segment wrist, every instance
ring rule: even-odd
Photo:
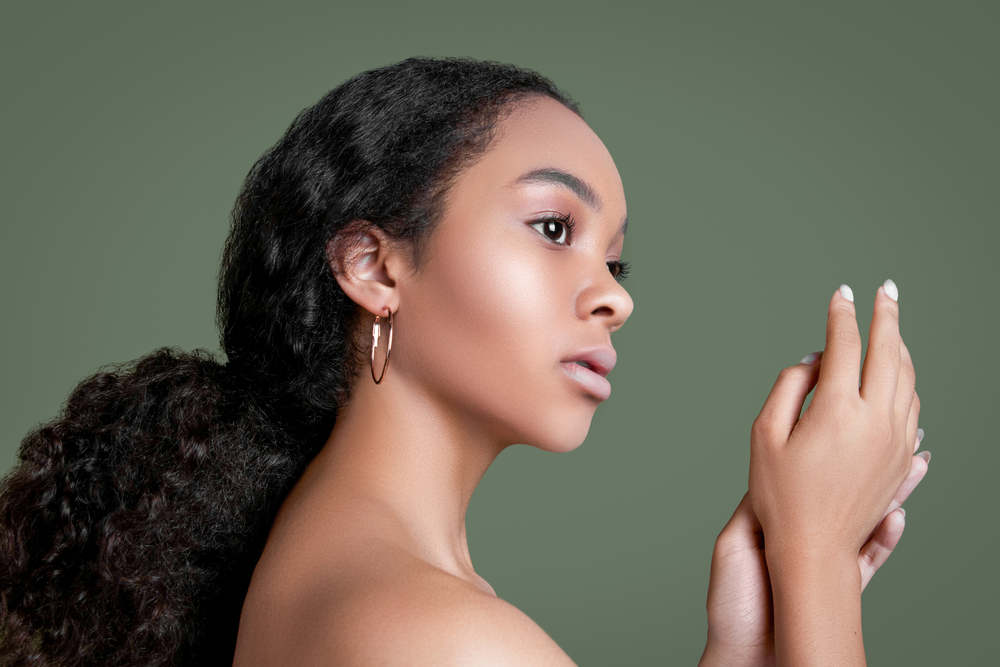
[[[772,585],[785,579],[801,582],[805,580],[828,580],[832,577],[849,579],[856,575],[860,583],[860,571],[857,565],[857,549],[846,547],[841,548],[829,542],[821,542],[811,545],[802,540],[797,543],[785,543],[767,539],[764,551],[765,558]]]
[[[856,557],[851,558],[836,550],[802,551],[787,551],[773,555],[774,570],[771,555],[767,557],[771,580],[774,609],[775,647],[778,664],[795,665],[865,665],[861,621],[861,576]]]

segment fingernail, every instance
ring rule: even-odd
[[[800,364],[811,365],[817,361],[821,356],[822,352],[815,352],[806,356],[799,362]]]
[[[918,428],[917,433],[917,443],[919,444],[922,440],[924,437],[925,433],[923,429],[922,428]]]
[[[895,283],[891,279],[887,279],[883,284],[883,288],[887,296],[888,296],[893,300],[898,302],[898,289]]]
[[[919,456],[924,459],[928,465],[931,459],[931,454],[930,452],[925,450],[916,455]]]
[[[905,520],[906,513],[905,509],[901,507],[900,507],[895,510],[895,511],[899,512],[904,518]]]
[[[839,288],[840,293],[844,298],[853,303],[854,301],[854,297],[852,289],[846,284],[842,284]]]

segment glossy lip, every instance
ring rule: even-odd
[[[603,401],[610,397],[611,387],[605,376],[614,368],[617,358],[615,350],[611,347],[601,347],[584,352],[562,361],[560,365],[565,373],[589,393],[596,398]]]

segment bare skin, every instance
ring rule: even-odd
[[[624,325],[633,303],[611,272],[622,253],[626,207],[620,176],[604,145],[578,116],[546,97],[529,102],[509,115],[490,150],[455,180],[441,220],[416,263],[409,250],[388,241],[378,230],[361,231],[360,246],[332,266],[344,292],[373,316],[393,313],[393,349],[385,379],[377,386],[366,372],[359,377],[328,441],[281,508],[252,581],[243,610],[234,665],[572,665],[572,661],[536,623],[497,596],[473,568],[466,539],[465,515],[472,493],[496,456],[509,445],[522,442],[549,451],[570,451],[582,443],[595,410],[610,391],[603,377],[615,363],[609,335]],[[828,638],[811,623],[814,617],[836,618],[838,638],[860,630],[860,616],[853,616],[860,590],[859,552],[872,573],[896,543],[901,528],[890,515],[867,541],[907,474],[893,433],[871,465],[850,458],[850,465],[864,470],[871,495],[825,471],[818,453],[811,467],[786,463],[788,433],[776,427],[756,431],[750,498],[739,507],[717,546],[709,601],[710,641],[702,664],[767,664],[728,659],[763,644],[763,655],[798,665],[799,650]],[[825,475],[824,488],[836,491],[862,517],[817,534],[813,524],[829,499],[813,494],[806,514],[789,513],[790,500],[770,487],[801,489]],[[815,546],[827,538],[835,542],[838,559],[853,548],[854,573],[837,570],[839,579],[858,588],[846,599],[825,597],[817,604],[796,594],[819,591]],[[816,374],[822,388],[842,337],[833,336],[824,361],[780,380],[767,404],[786,417]],[[738,619],[737,598],[777,629],[762,633]],[[816,436],[801,448],[813,453],[853,436],[842,428],[832,444]],[[761,530],[783,547],[766,553],[748,546]],[[858,405],[814,417],[816,432]],[[772,612],[766,572],[776,593]]]
[[[860,345],[853,305],[837,292],[831,300],[826,347],[840,354],[786,368],[781,374],[753,428],[750,490],[715,543],[708,600],[709,637],[700,665],[736,665],[760,667],[775,665],[865,665],[861,631],[860,594],[899,542],[905,525],[905,513],[899,508],[928,472],[929,453],[916,454],[922,435],[917,428],[919,401],[913,389],[915,377],[909,355],[898,334],[898,305],[879,287],[862,383],[859,389]],[[906,475],[882,514],[875,512],[899,475]],[[755,514],[755,491],[764,513],[776,510],[767,530]],[[799,419],[804,398],[819,380],[822,389]],[[800,458],[783,472],[774,457]],[[823,374],[823,365],[839,372]],[[890,467],[894,457],[899,468]]]
[[[594,395],[594,377],[578,382],[568,360],[590,353],[614,358],[609,334],[622,326],[632,310],[632,300],[609,271],[608,262],[619,260],[624,239],[625,201],[620,177],[606,148],[580,118],[547,98],[515,112],[503,123],[503,135],[481,160],[461,174],[450,192],[448,206],[415,269],[409,255],[372,231],[363,240],[362,250],[336,271],[341,285],[354,301],[373,314],[394,313],[392,358],[383,383],[376,386],[367,373],[361,376],[327,443],[284,504],[256,569],[242,615],[235,665],[433,664],[440,665],[568,665],[573,663],[536,623],[501,599],[473,569],[465,534],[465,514],[473,491],[496,456],[509,444],[524,443],[552,451],[570,451],[583,441],[601,397]],[[525,176],[542,169],[570,174],[588,185],[600,199],[588,203],[559,179]],[[576,222],[571,237],[553,223],[551,239],[539,230],[548,218],[570,214]]]

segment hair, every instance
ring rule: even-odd
[[[538,73],[504,64],[463,59],[411,59],[354,76],[299,114],[281,139],[252,168],[235,203],[219,281],[218,320],[225,363],[205,351],[187,353],[165,348],[131,363],[104,369],[77,386],[57,418],[36,428],[22,441],[17,464],[0,486],[0,665],[142,665],[231,664],[243,600],[275,514],[289,490],[326,440],[360,366],[356,338],[361,310],[340,289],[331,266],[330,242],[361,224],[375,226],[413,251],[415,260],[445,206],[448,189],[458,174],[487,150],[504,115],[527,99],[547,95],[579,114],[575,104]]]

